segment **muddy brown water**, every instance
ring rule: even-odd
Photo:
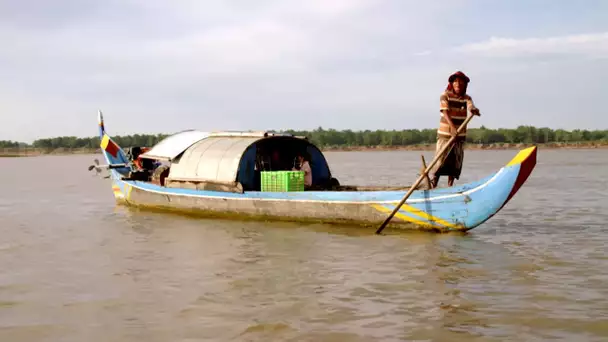
[[[550,341],[607,341],[608,333],[608,152],[604,150],[539,150],[537,169],[512,202],[491,220],[467,234],[406,233],[375,237],[370,229],[310,224],[212,220],[133,210],[115,205],[109,183],[86,171],[95,155],[82,155],[0,159],[0,341]],[[413,183],[420,164],[420,152],[330,152],[326,154],[335,175],[343,183],[373,185]],[[480,178],[506,164],[517,151],[466,151],[463,182]],[[425,151],[428,163],[433,156]]]

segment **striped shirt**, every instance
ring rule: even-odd
[[[468,95],[459,96],[450,91],[445,91],[440,97],[440,124],[437,132],[440,137],[449,138],[451,137],[451,132],[450,125],[444,116],[448,115],[457,130],[467,117],[467,112],[476,108],[471,97]],[[466,137],[466,128],[464,128],[458,136],[464,138]]]

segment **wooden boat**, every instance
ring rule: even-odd
[[[169,136],[138,156],[137,149],[124,150],[108,135],[100,111],[99,116],[99,130],[102,151],[109,171],[115,198],[118,202],[131,206],[199,214],[213,217],[250,218],[271,220],[308,221],[378,226],[403,198],[408,188],[341,186],[331,173],[325,157],[318,148],[304,137],[268,132],[204,132],[193,130],[180,132]],[[416,189],[392,219],[387,227],[441,231],[466,231],[479,226],[501,210],[515,195],[534,169],[536,163],[537,147],[520,150],[511,161],[494,173],[474,182],[446,188]],[[314,189],[303,191],[269,192],[260,191],[259,176],[261,171],[269,168],[267,154],[271,150],[277,150],[287,156],[276,161],[291,162],[295,150],[306,151],[310,158]],[[143,165],[144,170],[135,169],[130,161],[134,158]],[[291,165],[274,164],[270,168],[291,169]]]

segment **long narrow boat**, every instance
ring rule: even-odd
[[[268,132],[205,132],[194,130],[179,132],[167,137],[148,150],[122,149],[106,132],[102,115],[99,111],[99,130],[102,151],[109,170],[115,200],[130,206],[200,214],[204,216],[272,220],[309,221],[363,225],[379,225],[403,198],[409,188],[342,186],[332,175],[325,157],[318,148],[304,137]],[[388,227],[440,231],[467,231],[480,225],[500,211],[513,197],[526,181],[536,165],[537,147],[531,147],[522,150],[504,167],[480,180],[458,186],[431,189],[417,188],[392,219]],[[260,189],[260,173],[274,169],[291,170],[290,163],[299,150],[308,154],[312,171],[313,190],[269,192]],[[278,154],[284,158],[271,159]]]

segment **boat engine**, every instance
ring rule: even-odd
[[[129,162],[132,166],[128,178],[131,180],[149,181],[152,173],[154,171],[155,165],[154,161],[150,159],[144,158],[140,158],[140,155],[148,151],[150,148],[137,146],[133,147],[125,148],[125,153]]]

